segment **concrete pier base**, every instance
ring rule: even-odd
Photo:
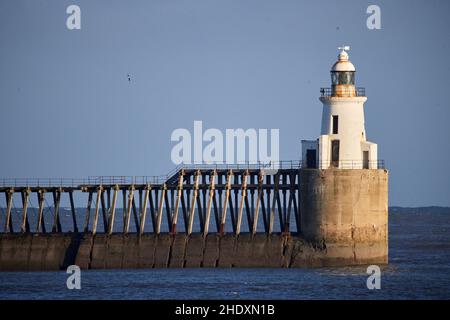
[[[324,170],[316,169],[301,169],[300,174],[300,187],[301,237],[309,243],[318,247],[322,246],[326,252],[326,263],[344,264],[352,260],[354,264],[363,263],[388,263],[388,170],[356,169],[328,169]]]
[[[385,249],[376,244],[363,243],[356,245],[317,244],[309,243],[297,236],[277,234],[268,235],[264,234],[241,234],[237,236],[230,234],[222,235],[210,234],[205,238],[200,234],[185,235],[181,234],[173,235],[167,234],[153,235],[121,234],[103,235],[76,234],[5,234],[0,236],[0,271],[18,271],[61,270],[74,263],[84,269],[123,269],[138,268],[243,267],[270,267],[274,268],[336,266],[377,263],[382,264],[387,262],[386,255],[376,256]],[[368,256],[372,251],[376,254]]]

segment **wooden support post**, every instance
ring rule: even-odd
[[[246,195],[244,203],[247,219],[247,224],[248,230],[251,234],[252,229],[253,221],[251,214],[249,202],[249,197],[247,193],[249,192],[246,192]]]
[[[73,195],[73,191],[69,191],[69,198],[70,202],[71,210],[72,219],[74,232],[78,232],[78,229],[76,217],[76,211],[74,203]]]
[[[250,233],[251,231],[254,220],[255,215],[255,211],[254,198],[255,190],[252,188],[250,191],[250,201],[248,201],[248,196],[247,199],[246,204],[247,216],[249,231]],[[250,202],[250,209],[248,209],[248,202]]]
[[[267,219],[267,213],[265,205],[264,196],[264,192],[262,189],[261,196],[261,209],[263,220],[264,230],[267,234],[269,225]]]
[[[190,189],[186,189],[186,207],[188,214],[190,211],[190,201],[191,197],[190,193]],[[187,185],[192,186],[192,178],[191,180],[192,175],[188,175],[186,179]],[[186,220],[186,225],[188,225],[188,223]],[[186,232],[187,234],[187,231]]]
[[[185,199],[184,192],[182,192],[181,195],[181,202],[183,217],[183,221],[185,232],[187,235],[188,229],[188,212]],[[189,199],[188,200],[189,202]]]
[[[236,234],[237,225],[238,205],[239,201],[238,203],[239,188],[235,188],[234,191],[234,206],[236,210],[235,209],[233,213],[233,210],[231,211],[232,217],[231,221],[232,219],[233,229]],[[235,175],[234,184],[236,186],[240,185],[239,184],[239,176],[241,176],[241,183],[243,174],[241,173],[240,175],[239,173]]]
[[[105,203],[105,199],[104,194],[105,194],[104,190],[101,194],[101,205],[102,211],[103,225],[103,229],[105,233],[107,233],[108,225],[107,208]],[[106,193],[108,193],[110,189],[108,187],[106,190]]]
[[[283,232],[284,228],[285,219],[284,221],[283,216],[283,210],[281,205],[281,201],[279,192],[277,192],[276,195],[277,203],[276,201],[277,206],[277,210],[279,214],[280,226],[280,232]]]
[[[290,190],[289,193],[288,201],[287,214],[286,219],[284,225],[284,230],[282,230],[286,233],[290,233],[290,220],[292,204],[292,190]]]
[[[293,200],[294,206],[294,212],[296,219],[297,234],[301,234],[301,222],[300,203],[300,192],[298,192],[298,201],[297,199],[294,192],[294,202]]]
[[[86,215],[86,219],[84,229],[84,233],[87,233],[89,230],[90,214],[92,202],[93,192],[90,190],[89,189],[88,201]]]
[[[202,204],[201,208],[202,208],[200,215],[200,223],[202,232],[204,231],[205,227],[205,222],[207,203],[206,204],[207,193],[206,174],[202,174],[202,201],[203,199]]]
[[[210,217],[211,209],[215,191],[215,182],[216,170],[213,170],[210,176],[210,181],[209,195],[208,202],[206,210],[205,223],[203,232],[203,236],[206,237],[208,233],[209,229]]]
[[[173,215],[172,224],[170,232],[173,233],[177,233],[176,228],[178,217],[179,208],[182,194],[183,192],[184,172],[183,168],[179,173],[179,177],[177,191],[177,195],[175,204],[173,210],[174,210]]]
[[[298,170],[296,173],[291,174],[291,189],[293,206],[296,225],[297,233],[300,233],[300,220],[298,208],[297,203],[297,197],[296,195],[298,188],[296,184],[297,177],[299,178],[298,174]]]
[[[92,230],[92,234],[95,235],[97,231],[98,220],[99,216],[100,205],[102,192],[103,190],[102,186],[99,186],[97,189],[96,205],[94,217]]]
[[[220,214],[222,211],[222,193],[224,189],[224,188],[221,187],[217,190],[218,194],[218,205],[217,207],[216,200],[217,202],[217,197],[214,197],[214,203],[213,201],[214,207],[214,211],[215,213],[217,233],[220,233],[220,224],[221,226]],[[224,174],[223,173],[219,173],[218,178],[218,184],[221,185],[222,185],[223,181],[223,178]]]
[[[126,188],[123,188],[122,191],[123,211],[122,209],[122,221],[123,219],[122,229],[124,229],[126,224],[126,220],[127,204],[127,192]]]
[[[290,225],[291,215],[292,203],[294,207],[294,215],[296,216],[295,192],[296,188],[295,187],[295,174],[291,173],[289,175],[290,184],[289,193],[288,207],[287,212],[287,217],[285,221],[285,228],[284,232],[289,233],[290,233]]]
[[[116,184],[114,188],[112,204],[110,208],[109,218],[108,227],[108,233],[110,236],[113,232],[115,216],[115,214],[117,199],[119,190],[120,190],[118,185]]]
[[[199,193],[196,198],[197,200],[197,210],[199,219],[199,223],[201,232],[203,232],[204,228],[204,224],[203,213],[204,207],[203,209],[200,193],[200,187],[198,193]]]
[[[106,190],[107,196],[107,209],[108,213],[110,211],[111,203],[111,188],[107,188]],[[109,217],[108,218],[109,220]]]
[[[247,213],[248,227],[250,234],[252,231],[253,224],[255,213],[255,208],[254,204],[255,204],[254,200],[255,188],[252,187],[250,190],[250,209],[249,211],[248,204],[248,198],[247,196],[246,207]],[[255,183],[255,174],[252,173],[250,176],[250,182],[253,186]]]
[[[30,230],[27,214],[29,198],[30,190],[28,189],[25,190],[21,192],[21,196],[22,194],[23,216],[21,230],[22,233],[29,232]]]
[[[216,228],[216,232],[220,232],[220,221],[219,210],[217,204],[217,198],[215,195],[213,198],[213,206],[215,221]]]
[[[54,191],[52,192],[54,205],[54,217],[52,229],[52,232],[61,232],[61,226],[59,214],[60,202],[61,197],[62,189],[58,189],[60,190]]]
[[[153,229],[153,232],[156,233],[156,228],[157,230],[156,224],[157,226],[156,219],[155,207],[152,194],[152,189],[150,189],[149,196],[150,212]],[[157,189],[155,189],[155,202],[157,202],[157,196],[156,198]]]
[[[267,233],[271,234],[273,232],[273,228],[275,212],[275,207],[277,203],[277,199],[279,199],[279,174],[277,173],[274,177],[274,193],[272,201],[273,201],[270,210],[269,228],[269,232]],[[281,215],[281,212],[278,213]],[[282,223],[281,220],[280,223]]]
[[[231,187],[231,180],[233,175],[233,171],[229,170],[227,174],[227,178],[225,191],[225,195],[224,202],[222,210],[221,223],[219,233],[223,235],[225,232],[225,226],[227,210]]]
[[[164,202],[165,204],[166,214],[167,220],[167,224],[169,232],[170,232],[172,225],[172,214],[171,207],[169,203],[169,190],[167,190],[165,194]]]
[[[139,235],[141,235],[144,233],[146,217],[147,210],[149,199],[150,194],[151,190],[151,186],[148,184],[145,188],[145,192],[144,196],[143,203],[141,206],[141,213],[140,222]]]
[[[38,203],[39,207],[38,212],[37,226],[36,231],[38,233],[40,233],[43,225],[43,214],[44,208],[45,194],[45,190],[40,189],[37,193],[38,199]],[[43,230],[45,233],[45,228]]]
[[[266,201],[267,206],[266,215],[267,224],[266,233],[270,234],[272,226],[271,228],[272,223],[273,225],[273,220],[271,220],[271,188],[272,184],[271,179],[272,181],[272,175],[267,175],[266,178],[266,195],[267,203]]]
[[[245,201],[247,196],[247,182],[248,170],[246,170],[242,177],[242,181],[241,188],[242,186],[241,196],[241,200],[238,213],[236,231],[236,235],[239,235],[241,227],[243,210]]]
[[[193,196],[190,209],[189,218],[188,230],[188,234],[189,236],[192,232],[194,219],[195,209],[195,205],[197,198],[198,194],[199,182],[200,174],[200,170],[197,170],[195,174],[194,181],[195,179],[194,183]]]
[[[7,208],[5,222],[5,233],[14,232],[12,223],[11,214],[13,199],[14,193],[14,189],[11,189],[7,191],[6,190],[5,195],[7,204]]]
[[[236,225],[237,213],[238,207],[237,209],[237,203],[235,203],[236,206],[234,206],[233,202],[233,198],[231,194],[230,193],[229,201],[230,215],[232,227],[233,233],[237,232],[236,231]],[[235,212],[236,210],[236,214]]]
[[[135,224],[135,228],[136,232],[139,232],[139,221],[137,209],[135,202],[135,197],[133,197],[132,203],[132,207],[133,217]]]
[[[143,190],[141,189],[138,190],[139,200],[139,212],[142,213],[143,197],[142,198],[143,194]]]
[[[131,185],[130,190],[129,188],[128,201],[126,215],[125,224],[123,229],[123,233],[126,234],[128,234],[129,230],[130,219],[132,207],[133,205],[134,189],[134,185]]]
[[[253,220],[252,233],[253,235],[256,234],[259,214],[260,201],[262,197],[262,185],[263,187],[264,174],[263,170],[260,170],[258,176],[258,187],[257,192],[256,207],[254,213]]]
[[[286,195],[287,191],[284,187],[282,190],[283,200],[283,206],[282,208],[283,212],[283,216],[282,214],[283,220],[282,227],[280,231],[285,233],[287,221],[287,208]],[[284,174],[282,177],[282,183],[285,187],[287,184],[287,174]]]
[[[164,201],[167,188],[166,184],[165,183],[162,187],[162,192],[158,208],[157,221],[156,230],[156,234],[160,234],[161,228],[162,217],[162,213],[164,205]]]

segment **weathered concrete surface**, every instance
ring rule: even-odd
[[[277,234],[268,235],[264,234],[241,234],[237,236],[230,234],[222,235],[211,234],[204,238],[200,233],[189,236],[182,234],[173,235],[167,234],[139,236],[135,234],[124,235],[120,234],[107,235],[101,234],[94,235],[81,234],[5,234],[0,236],[0,271],[35,270],[61,270],[74,263],[84,269],[98,269],[191,267],[302,267],[335,266],[386,262],[385,257],[378,257],[379,252],[383,251],[382,244],[342,244],[308,243],[297,236]]]
[[[300,187],[301,237],[314,246],[323,247],[327,259],[318,259],[326,265],[368,263],[387,263],[388,259],[388,172],[384,170],[329,169],[325,170],[315,169],[301,169],[300,174]],[[308,254],[306,249],[301,255]]]

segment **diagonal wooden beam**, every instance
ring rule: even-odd
[[[74,232],[78,232],[78,229],[76,217],[76,211],[74,203],[73,195],[73,191],[69,191],[69,197],[71,209],[71,214],[72,218],[73,228]]]
[[[170,231],[172,224],[172,212],[171,207],[169,203],[169,191],[166,191],[164,199],[166,215],[167,220],[168,230]],[[172,192],[171,189],[170,191]]]
[[[116,184],[114,188],[113,195],[112,203],[110,209],[108,227],[108,234],[110,235],[113,233],[114,227],[115,216],[117,200],[118,194],[120,189],[118,185]]]
[[[108,209],[105,202],[105,198],[104,196],[106,191],[107,195],[110,191],[110,188],[106,188],[108,189],[104,190],[103,191],[101,194],[101,207],[102,211],[103,227],[104,232],[107,233],[108,227],[108,216],[107,211],[109,208]],[[108,207],[109,205],[109,199],[108,200]],[[109,196],[107,197],[109,198]]]
[[[21,192],[22,197],[23,215],[21,230],[22,233],[29,232],[30,230],[30,228],[27,214],[28,208],[29,199],[30,191],[31,190],[27,189]]]
[[[99,218],[99,213],[101,198],[102,192],[103,190],[102,186],[98,186],[97,189],[96,204],[93,222],[92,230],[92,234],[95,235],[97,231],[98,220]]]
[[[52,232],[61,232],[61,226],[59,212],[60,202],[62,190],[60,188],[59,190],[55,190],[52,192],[54,207],[54,217],[53,221]]]
[[[88,200],[86,212],[86,217],[84,229],[84,233],[87,233],[89,230],[90,214],[92,202],[93,194],[93,193],[91,190],[89,191]]]
[[[188,235],[192,234],[194,218],[195,210],[195,204],[197,200],[198,195],[199,183],[200,174],[200,170],[197,170],[194,177],[194,186],[192,199],[189,216],[188,233]]]
[[[183,168],[181,171],[180,169],[179,176],[177,190],[177,195],[174,207],[174,211],[173,215],[172,224],[170,231],[172,233],[176,233],[176,227],[178,219],[178,215],[181,199],[183,192],[184,172]]]
[[[257,230],[258,219],[259,215],[259,209],[262,196],[262,189],[264,178],[264,174],[263,170],[260,170],[258,176],[258,185],[256,203],[256,207],[254,213],[253,221],[252,232],[253,235],[256,234]]]
[[[240,233],[242,221],[242,217],[244,206],[244,202],[246,201],[247,193],[247,184],[248,170],[246,170],[242,177],[241,184],[241,200],[238,213],[236,227],[236,235],[239,235]]]
[[[128,197],[128,201],[127,206],[125,223],[123,231],[124,234],[128,234],[132,207],[134,196],[134,189],[135,191],[134,185],[131,185],[129,189]]]
[[[143,203],[141,207],[141,212],[140,223],[139,234],[141,235],[144,233],[145,227],[146,216],[149,199],[150,194],[151,190],[151,186],[149,185],[148,184],[145,188],[145,192],[143,200]]]
[[[163,184],[161,187],[161,195],[159,203],[158,210],[156,225],[156,234],[160,234],[161,229],[162,217],[162,213],[164,205],[164,201],[167,188],[166,184]]]
[[[230,169],[227,174],[227,179],[226,184],[224,201],[222,209],[221,222],[219,233],[223,235],[225,232],[226,215],[227,215],[228,204],[230,197],[231,184],[231,180],[233,175],[233,171]]]
[[[273,232],[273,228],[275,213],[275,208],[278,201],[277,202],[277,198],[279,201],[279,173],[278,173],[274,175],[274,194],[272,200],[272,204],[270,210],[269,228],[269,232],[267,233],[271,234]],[[278,211],[281,218],[281,213],[279,209]],[[279,222],[282,223],[282,221]]]
[[[268,228],[269,226],[267,217],[267,213],[265,205],[264,194],[264,190],[262,190],[261,195],[261,211],[263,219],[263,223],[265,232],[268,233]]]
[[[40,233],[42,228],[43,222],[44,200],[45,202],[45,190],[41,189],[37,191],[38,203],[39,208],[38,211],[38,215],[37,224],[36,233]]]
[[[206,212],[204,229],[203,232],[203,236],[206,237],[208,233],[209,230],[210,218],[212,204],[215,192],[215,185],[216,169],[215,171],[214,169],[210,175],[210,177],[209,196],[208,201]]]
[[[7,204],[7,208],[5,222],[5,233],[13,232],[13,228],[11,216],[12,204],[13,203],[14,189],[10,189],[5,192],[5,195]]]
[[[140,227],[139,226],[139,220],[138,216],[137,209],[135,202],[135,197],[133,197],[132,204],[133,219],[135,224],[135,228],[136,232],[139,232]]]

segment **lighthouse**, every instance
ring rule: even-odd
[[[349,169],[378,169],[377,144],[367,141],[366,136],[364,114],[364,104],[367,100],[365,89],[355,86],[355,68],[349,59],[349,46],[343,46],[338,48],[340,52],[337,60],[331,68],[331,88],[321,88],[319,98],[323,105],[321,128],[321,134],[317,140],[302,140],[302,152],[303,166],[307,168],[313,168],[326,169],[330,168]]]
[[[355,86],[356,69],[349,59],[349,46],[342,46],[337,60],[331,68],[331,87],[320,89],[320,100],[323,106],[321,128],[321,134],[317,140],[302,140],[302,164],[299,175],[299,190],[301,219],[300,226],[300,236],[326,252],[328,265],[346,264],[383,264],[388,262],[388,172],[384,167],[384,162],[377,159],[377,144],[368,141],[366,137],[364,113],[364,104],[367,100],[364,89]]]

